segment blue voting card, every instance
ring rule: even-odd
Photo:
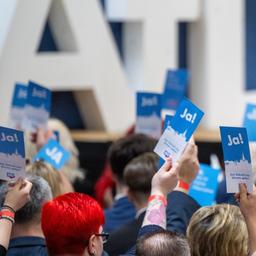
[[[188,85],[188,80],[189,78],[188,71],[184,69],[180,69],[176,70],[168,70],[167,72],[162,101],[162,108],[165,109],[172,110],[176,110],[178,106],[184,97],[185,96]]]
[[[4,127],[0,127],[0,179],[8,181],[16,181],[20,177],[25,177],[25,157],[24,138],[23,133],[24,132]]]
[[[200,167],[199,172],[196,178],[192,183],[190,187],[189,194],[192,198],[193,198],[202,206],[209,206],[214,204],[215,202],[216,193],[218,188],[218,176],[220,172],[220,170],[216,169],[214,169],[208,165],[204,164],[200,164]]]
[[[227,186],[227,193],[235,193],[239,192],[239,183],[245,183],[249,192],[251,193],[253,189],[252,170],[251,160],[248,141],[246,128],[240,127],[220,127],[221,136],[222,142],[222,146],[224,155],[225,171]]]
[[[247,133],[249,141],[256,141],[256,105],[254,104],[247,104],[244,116],[243,122],[243,126],[246,127],[247,131]]]
[[[188,99],[184,99],[179,106],[174,116],[171,121],[171,126],[166,128],[160,139],[157,144],[154,150],[159,156],[165,160],[171,156],[174,164],[183,152],[189,140],[193,134],[200,122],[204,114],[203,112],[190,101]]]
[[[50,139],[40,150],[37,154],[33,159],[33,161],[39,160],[43,160],[49,163],[50,164],[57,170],[61,169],[69,158],[70,156],[70,152],[65,149],[59,144],[57,140],[53,139]]]
[[[50,114],[51,100],[51,91],[48,89],[44,87],[33,82],[29,81],[27,101],[25,107],[25,113],[22,124],[22,128],[29,131],[34,132],[39,128],[46,128],[47,126],[47,122]]]
[[[137,104],[136,119],[136,123],[135,132],[137,133],[141,133],[149,135],[155,138],[159,138],[161,135],[162,124],[161,117],[161,95],[156,93],[141,92],[137,92]]]
[[[24,117],[24,108],[26,103],[27,97],[27,85],[19,83],[16,83],[15,86],[13,94],[12,103],[10,113],[10,126],[16,129],[21,129],[23,117]]]

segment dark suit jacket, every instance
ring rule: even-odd
[[[10,242],[9,247],[7,252],[7,256],[36,256],[34,255],[41,256],[46,256],[48,255],[46,246],[45,241],[45,239],[40,237],[18,237],[10,240]]]
[[[191,217],[196,210],[200,208],[200,206],[193,198],[186,194],[182,192],[177,191],[173,191],[168,195],[167,218],[167,229],[181,234],[185,234],[187,227]],[[153,231],[162,230],[162,228],[158,226],[154,225],[149,225],[140,229],[138,236],[139,237],[146,234],[153,232]],[[123,255],[127,256],[134,256],[135,254],[136,246],[134,245],[128,252]]]
[[[145,215],[145,211],[140,214],[138,218],[126,224],[119,229],[110,234],[109,238],[107,242],[104,246],[104,250],[110,255],[113,256],[117,256],[126,252],[134,245],[136,244],[137,237],[143,221]]]
[[[129,201],[127,196],[125,196],[115,201],[112,207],[109,209],[104,210],[105,217],[105,221],[104,230],[105,231],[109,233],[113,232],[121,227],[130,221],[134,220],[136,212],[134,207],[132,203]]]
[[[193,214],[196,210],[200,208],[200,206],[193,198],[186,194],[182,192],[178,191],[172,191],[168,196],[167,217],[167,230],[168,230],[182,234],[186,235],[186,230],[190,220]]]

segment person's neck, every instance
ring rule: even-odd
[[[11,239],[12,238],[19,237],[32,236],[36,237],[40,237],[44,238],[44,236],[41,228],[41,224],[39,223],[34,223],[30,222],[32,223],[20,224],[14,224],[12,231]]]
[[[119,182],[116,182],[116,194],[119,195],[120,194],[127,195],[127,186]]]
[[[139,202],[134,200],[133,203],[137,212],[147,207],[147,201],[143,202]]]

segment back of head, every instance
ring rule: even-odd
[[[141,134],[133,134],[135,135],[130,135],[124,138],[122,138],[114,142],[110,147],[108,153],[108,157],[113,174],[117,177],[120,182],[123,182],[123,175],[125,166],[134,158],[144,153],[148,152],[152,152],[156,143],[155,139],[152,138],[148,136]]]
[[[222,204],[209,207],[204,207],[195,212],[190,221],[187,231],[187,235],[191,251],[191,255],[196,256],[212,255],[229,256],[244,256],[248,255],[248,234],[245,222],[239,208],[235,206],[226,204]]]
[[[28,166],[26,172],[29,174],[40,176],[44,178],[48,183],[51,188],[53,196],[54,197],[55,197],[61,194],[61,180],[60,173],[47,163],[43,161],[37,161],[32,164]]]
[[[155,173],[158,168],[158,163],[159,159],[157,155],[153,153],[145,153],[136,157],[129,162],[126,166],[124,172],[124,179],[125,183],[128,187],[129,191],[136,195],[136,194],[140,194],[145,195],[147,198],[151,190],[151,180]]]
[[[142,237],[137,241],[136,252],[136,256],[177,256],[175,255],[182,256],[190,256],[190,251],[188,243],[185,237],[179,235],[170,231],[162,230],[163,231],[159,231],[151,233],[150,233]]]
[[[78,193],[67,193],[56,198],[44,205],[42,213],[42,229],[45,236],[47,247],[50,255],[69,254],[76,254],[81,255],[88,245],[90,236],[99,232],[99,227],[104,224],[104,217],[102,209],[95,200],[87,195]]]
[[[15,217],[15,222],[18,224],[36,223],[40,223],[41,219],[41,211],[44,203],[52,199],[52,195],[51,190],[48,184],[42,177],[34,175],[30,175],[32,176],[27,176],[27,179],[32,183],[32,187],[30,193],[30,200],[20,209],[16,212]],[[8,187],[7,182],[0,187],[0,195],[1,205],[3,204],[6,193],[7,193]]]

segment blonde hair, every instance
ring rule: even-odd
[[[79,153],[78,149],[75,144],[71,135],[70,131],[66,125],[61,121],[58,119],[52,118],[48,120],[48,127],[54,131],[58,131],[59,133],[59,141],[62,146],[71,153],[71,154],[69,159],[62,168],[61,171],[63,171],[67,177],[70,181],[72,184],[78,177],[78,179],[82,179],[84,178],[84,174],[81,169],[79,169],[80,164],[79,161]]]
[[[187,234],[192,256],[247,256],[249,251],[248,248],[248,233],[244,219],[238,207],[226,204],[222,204],[209,207],[204,207],[195,212],[191,219],[187,230]]]
[[[56,170],[49,164],[45,162],[41,161],[37,161],[32,164],[28,165],[26,171],[29,174],[36,175],[41,177],[45,179],[48,183],[52,191],[53,198],[54,197],[59,196],[61,193],[61,186],[62,182],[61,178],[60,173]]]

